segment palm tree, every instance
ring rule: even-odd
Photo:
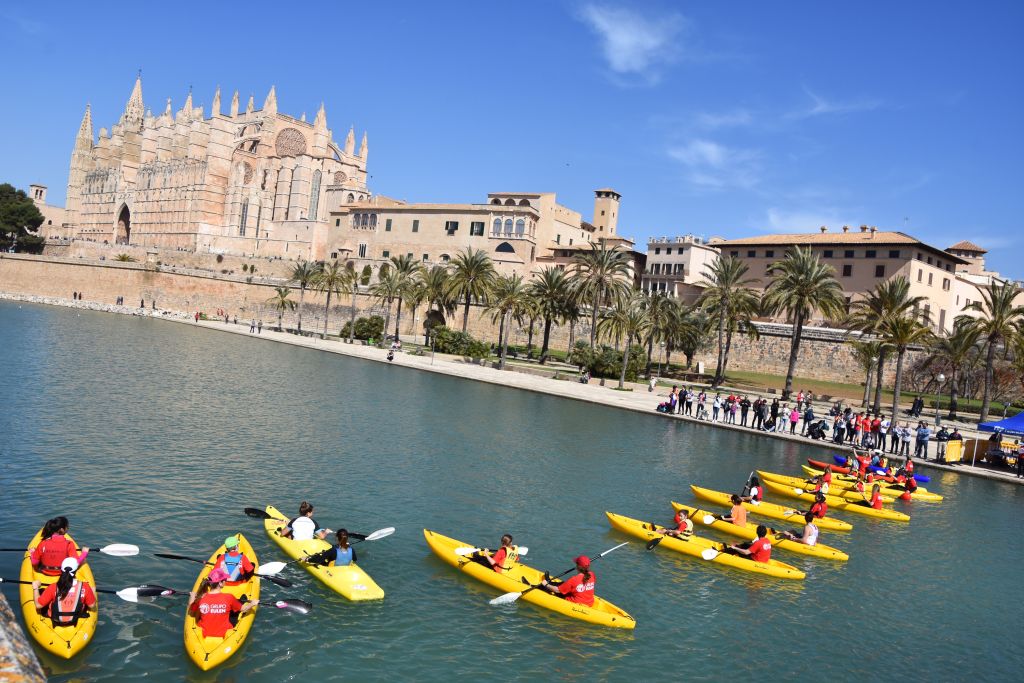
[[[597,322],[601,307],[625,295],[630,289],[629,279],[632,271],[632,264],[628,253],[617,247],[609,249],[603,239],[598,246],[592,242],[590,251],[578,253],[574,258],[571,274],[573,286],[580,301],[588,301],[592,307],[591,316],[591,334],[590,343],[591,349],[595,348],[597,336]]]
[[[850,316],[844,321],[847,326],[868,335],[878,335],[882,321],[889,317],[907,315],[912,310],[921,308],[928,300],[923,296],[910,296],[910,281],[902,275],[879,283],[862,298],[853,303]],[[877,415],[881,413],[882,391],[886,356],[890,348],[884,345],[879,350],[877,366],[879,370],[875,378],[875,392],[872,412]]]
[[[882,339],[898,353],[893,391],[894,393],[891,419],[894,423],[898,417],[898,408],[900,396],[903,366],[903,362],[908,348],[912,345],[923,345],[928,343],[933,335],[930,328],[929,314],[924,310],[899,316],[889,316],[882,321],[879,330]]]
[[[454,307],[453,300],[449,292],[448,278],[450,273],[447,268],[440,265],[436,265],[423,273],[421,277],[423,292],[423,298],[427,304],[427,312],[425,320],[429,320],[430,313],[436,307],[439,313],[444,312],[451,313]],[[425,321],[425,344],[429,344],[430,328]]]
[[[884,346],[881,342],[863,339],[856,341],[850,342],[854,357],[857,362],[866,373],[865,386],[862,402],[862,407],[866,408],[870,401],[871,384],[873,375],[877,367],[880,375],[882,370],[878,363]]]
[[[979,422],[985,422],[988,416],[990,405],[995,355],[998,345],[1007,346],[1024,323],[1024,305],[1017,304],[1015,300],[1022,292],[1021,287],[1013,282],[1002,283],[994,280],[986,286],[978,288],[982,298],[969,304],[964,309],[980,313],[979,318],[967,317],[965,324],[969,329],[977,331],[986,348],[986,354],[983,397]]]
[[[499,337],[499,347],[501,351],[501,356],[499,362],[499,369],[504,369],[511,323],[511,318],[522,311],[528,299],[528,291],[522,276],[514,273],[511,275],[501,276],[496,279],[489,298],[487,310],[492,313],[492,322],[500,318]]]
[[[960,368],[965,365],[969,356],[975,351],[980,335],[980,329],[966,325],[966,318],[961,316],[954,323],[954,328],[951,334],[940,337],[936,339],[932,348],[931,359],[941,362],[950,371],[950,407],[947,419],[957,419],[958,401],[958,382],[957,373]]]
[[[671,352],[675,349],[682,351],[686,359],[686,368],[691,367],[693,358],[697,352],[710,345],[711,338],[717,326],[715,320],[698,307],[681,307],[674,317],[666,345],[666,365],[670,364]]]
[[[490,291],[496,277],[496,274],[492,260],[484,250],[468,247],[452,260],[451,271],[448,283],[448,293],[456,300],[465,299],[462,332],[467,331],[470,305],[473,299],[480,301],[485,300]]]
[[[326,294],[324,327],[320,339],[325,339],[327,334],[331,295],[347,292],[346,281],[348,277],[345,267],[335,261],[322,268],[315,281],[314,288],[319,292]]]
[[[267,299],[267,303],[277,310],[278,314],[278,332],[283,331],[282,325],[284,311],[295,310],[297,304],[289,298],[292,291],[287,287],[275,287],[275,295]]]
[[[643,297],[643,302],[651,322],[651,326],[647,338],[647,361],[645,369],[645,378],[650,380],[653,362],[653,350],[656,342],[660,343],[667,339],[669,328],[672,323],[677,307],[677,300],[668,297],[666,293],[656,292]]]
[[[633,338],[641,338],[649,333],[651,325],[649,313],[645,309],[639,296],[632,296],[619,300],[614,308],[604,316],[601,321],[602,332],[610,336],[625,339],[621,371],[618,388],[623,390]]]
[[[359,291],[360,283],[360,276],[355,270],[353,262],[347,262],[342,272],[343,276],[342,284],[340,293],[350,295],[351,299],[349,328],[350,326],[350,331],[348,341],[351,345],[354,341],[354,333],[357,307],[356,298]]]
[[[564,270],[554,266],[549,266],[537,272],[529,286],[529,290],[534,300],[538,314],[544,323],[540,364],[545,364],[548,355],[551,329],[553,323],[563,319],[566,309],[566,303],[569,296],[569,282]]]
[[[313,286],[323,266],[319,263],[311,262],[300,259],[293,267],[290,277],[290,280],[298,285],[300,292],[300,297],[298,305],[297,322],[297,329],[300,336],[302,332],[302,317],[304,302],[304,294],[307,289]]]
[[[845,300],[842,289],[835,277],[835,270],[829,265],[823,264],[809,246],[805,248],[795,246],[788,250],[785,258],[770,265],[769,269],[772,279],[764,293],[761,306],[772,316],[784,311],[793,323],[793,329],[788,369],[782,399],[787,401],[792,391],[792,384],[798,358],[800,342],[804,326],[816,309],[829,318],[837,318],[845,313]]]
[[[396,268],[386,268],[382,266],[378,272],[378,280],[370,286],[369,293],[386,306],[384,329],[384,337],[386,337],[391,317],[391,306],[393,301],[401,296],[406,285],[403,277]]]
[[[399,330],[403,301],[414,283],[416,278],[422,267],[409,253],[405,255],[391,258],[391,262],[399,284],[398,290],[395,335],[395,340],[399,341]]]
[[[740,259],[733,257],[724,257],[717,260],[709,267],[702,285],[704,289],[698,302],[700,306],[718,320],[718,355],[715,375],[712,381],[712,386],[718,386],[724,381],[732,335],[738,321],[743,320],[748,322],[744,329],[752,330],[754,326],[748,323],[758,307],[758,296],[750,286],[755,280],[745,277],[750,269]]]

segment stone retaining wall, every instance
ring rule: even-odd
[[[46,678],[38,660],[20,627],[12,609],[4,596],[0,593],[0,683],[45,683]]]

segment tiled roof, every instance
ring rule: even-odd
[[[901,232],[891,231],[862,232],[858,229],[852,229],[848,232],[826,232],[783,234],[773,234],[727,240],[713,243],[718,247],[756,245],[773,245],[810,244],[819,245],[840,244],[844,245],[859,244],[923,244],[919,240]]]
[[[988,251],[973,243],[967,240],[963,240],[947,248],[947,250],[956,250],[972,252],[983,254]]]

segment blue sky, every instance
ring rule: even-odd
[[[784,2],[555,2],[411,2],[315,4],[134,3],[129,10],[111,3],[4,3],[0,10],[0,54],[7,65],[5,106],[0,107],[0,179],[24,187],[35,181],[51,186],[51,203],[62,203],[70,151],[86,102],[92,102],[95,129],[115,123],[141,67],[146,105],[159,113],[169,96],[177,110],[191,85],[196,103],[209,107],[216,86],[255,96],[258,107],[274,83],[281,111],[312,118],[322,99],[336,139],[342,140],[350,124],[369,132],[371,190],[411,201],[483,201],[488,191],[557,191],[561,202],[591,217],[593,189],[610,185],[623,194],[619,233],[636,238],[690,233],[730,237],[865,224],[906,231],[941,248],[967,238],[989,249],[989,265],[1014,278],[1024,278],[1022,162],[1024,158],[1024,2]]]

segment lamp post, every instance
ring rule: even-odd
[[[662,360],[664,353],[666,345],[664,341],[660,341],[659,346],[660,346],[659,355],[658,376],[661,377]]]
[[[936,396],[935,407],[935,425],[938,426],[941,420],[939,415],[941,408],[941,391],[947,377],[941,373],[936,378],[939,384],[939,392]]]

